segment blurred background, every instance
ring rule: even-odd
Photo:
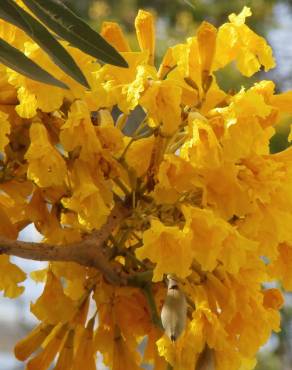
[[[160,62],[164,53],[168,47],[184,41],[186,37],[194,35],[197,27],[202,20],[206,20],[218,26],[226,21],[229,14],[233,12],[239,13],[244,5],[251,7],[253,14],[247,21],[248,25],[258,33],[266,38],[272,46],[277,63],[277,67],[269,73],[258,73],[251,79],[244,78],[231,66],[225,69],[220,75],[220,85],[226,89],[239,90],[242,85],[249,86],[260,79],[271,79],[275,81],[278,93],[292,88],[292,0],[252,0],[248,1],[238,0],[143,0],[65,0],[66,4],[70,7],[81,17],[87,20],[94,29],[99,31],[103,20],[116,21],[121,24],[128,38],[133,49],[138,49],[134,29],[134,19],[139,8],[150,10],[155,14],[157,31],[156,66]],[[25,292],[20,298],[13,300],[2,297],[0,292],[0,370],[24,370],[24,365],[16,360],[13,355],[13,345],[33,328],[37,321],[29,311],[30,302],[34,302],[41,293],[43,286],[29,278],[25,283]],[[281,312],[282,318],[282,331],[278,334],[273,334],[270,340],[259,352],[257,370],[292,370],[292,294],[286,294],[286,303]],[[278,126],[276,135],[271,139],[271,151],[276,152],[285,149],[288,145],[287,138],[292,118],[287,116]],[[31,271],[43,268],[46,264],[38,262],[32,262],[14,258],[15,262],[29,275]],[[20,239],[25,240],[36,241],[40,240],[40,236],[31,224],[21,234]],[[97,369],[104,370],[101,363]]]

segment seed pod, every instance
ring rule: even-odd
[[[180,288],[177,279],[172,275],[168,275],[168,287],[167,294],[162,310],[161,314],[161,318],[162,324],[166,334],[172,341],[176,341],[185,329],[187,312],[187,305],[185,296],[183,292]]]

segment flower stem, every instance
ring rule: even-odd
[[[142,289],[147,300],[150,311],[151,316],[153,324],[162,330],[164,330],[163,329],[160,317],[158,314],[156,304],[153,296],[152,287],[151,283],[147,283]]]

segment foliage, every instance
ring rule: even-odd
[[[43,293],[30,309],[41,323],[15,347],[15,356],[26,363],[29,370],[46,370],[56,357],[55,370],[94,369],[97,350],[102,353],[105,364],[112,369],[138,370],[142,363],[151,363],[156,370],[171,368],[183,370],[202,369],[202,357],[215,364],[217,370],[254,369],[256,353],[274,331],[278,331],[280,322],[279,310],[283,302],[281,293],[277,288],[267,289],[262,283],[279,279],[286,290],[291,289],[292,239],[291,222],[292,148],[273,155],[269,150],[269,143],[282,114],[291,114],[292,92],[275,94],[273,81],[262,81],[236,93],[226,92],[216,83],[216,72],[233,62],[244,76],[250,77],[262,68],[266,71],[275,66],[271,47],[245,24],[245,19],[252,14],[245,6],[239,15],[231,14],[228,22],[217,28],[207,22],[202,23],[193,37],[168,49],[158,70],[154,67],[155,27],[152,14],[140,10],[134,22],[140,51],[132,51],[119,26],[111,21],[103,25],[101,35],[120,52],[129,65],[127,69],[107,64],[101,65],[92,57],[69,45],[63,45],[78,64],[90,86],[90,91],[71,78],[49,59],[48,55],[22,31],[1,20],[0,37],[22,51],[68,86],[68,90],[34,81],[1,64],[0,117],[1,180],[0,185],[0,253],[1,289],[11,298],[20,294],[24,274],[9,261],[8,254],[51,261],[47,268],[33,273],[34,280],[46,282]],[[187,327],[175,344],[162,332],[158,315],[166,293],[164,279],[167,274],[176,275],[188,305]],[[31,222],[44,237],[42,245],[15,241],[19,232]],[[149,338],[143,359],[136,350],[143,337]],[[95,302],[96,312],[89,316],[89,302]]]
[[[126,67],[127,65],[125,61],[110,44],[107,43],[99,34],[95,32],[82,20],[63,4],[55,0],[38,1],[32,0],[23,0],[23,3],[46,25],[58,35],[91,56],[95,57],[112,64]],[[78,82],[88,88],[89,86],[85,77],[72,57],[50,32],[36,18],[31,15],[12,0],[3,0],[0,5],[0,18],[14,25],[23,31],[44,49],[48,55],[62,70]],[[0,41],[0,61],[4,64],[26,76],[41,82],[51,84],[63,88],[67,88],[66,84],[62,83],[20,51],[1,38]]]

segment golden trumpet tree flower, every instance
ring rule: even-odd
[[[59,68],[35,42],[14,26],[0,20],[0,36],[67,85],[68,90],[36,81],[0,64],[0,289],[11,299],[22,293],[25,274],[8,259],[13,255],[29,259],[49,261],[46,270],[32,272],[33,279],[45,283],[43,294],[30,307],[40,324],[14,347],[17,358],[27,362],[26,369],[47,370],[54,362],[57,370],[95,369],[98,351],[102,354],[105,364],[114,370],[139,370],[143,363],[153,364],[155,370],[199,370],[208,362],[217,370],[248,370],[254,368],[256,353],[274,331],[280,330],[280,308],[284,301],[280,289],[265,289],[265,281],[280,281],[285,289],[292,290],[292,147],[276,154],[269,153],[269,141],[282,114],[291,114],[292,91],[277,95],[272,81],[262,81],[233,93],[224,91],[217,82],[215,73],[233,61],[241,74],[249,77],[260,69],[269,70],[275,63],[270,46],[244,23],[251,14],[246,6],[239,15],[231,14],[227,22],[218,28],[206,22],[202,23],[195,34],[184,42],[168,49],[160,66],[155,66],[155,20],[149,12],[139,11],[135,23],[139,50],[131,50],[121,28],[115,23],[104,23],[101,34],[121,52],[129,68],[97,63],[95,58],[62,41],[64,47],[76,62],[88,81],[89,88],[84,87]],[[166,295],[166,277],[170,274],[177,280],[188,305],[185,329],[174,344],[163,332],[160,314]],[[43,237],[41,244],[18,241],[18,233],[32,222]],[[138,354],[138,346],[144,338],[149,338],[144,356]],[[87,309],[90,301],[97,308],[94,314]]]

